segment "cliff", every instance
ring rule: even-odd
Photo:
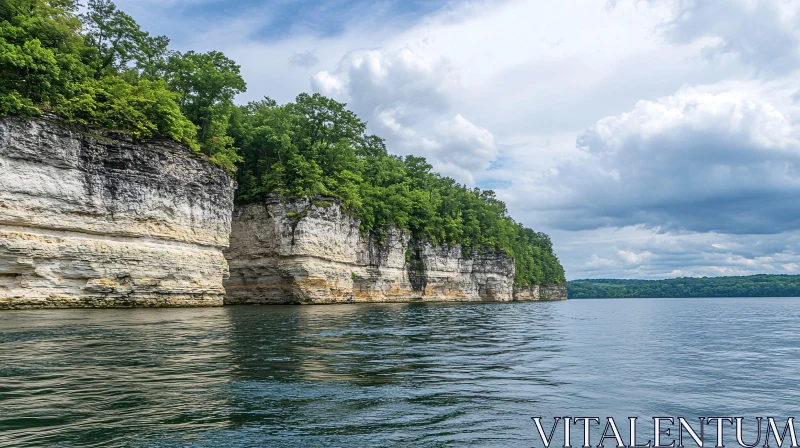
[[[464,253],[460,247],[439,247],[411,241],[408,235],[397,230],[391,231],[380,241],[360,233],[358,220],[346,215],[335,201],[325,199],[288,201],[273,198],[262,203],[239,206],[234,209],[230,247],[224,252],[230,265],[230,278],[225,281],[226,303],[235,304],[323,303],[436,301],[525,300],[566,299],[565,287],[541,287],[514,288],[514,261],[503,253],[479,252]]]
[[[122,136],[63,126],[56,118],[34,119],[0,118],[0,308],[174,306],[198,306],[221,305],[224,292],[222,281],[229,271],[221,250],[228,244],[232,206],[233,182],[223,170],[195,157],[188,148],[171,141],[135,142]]]

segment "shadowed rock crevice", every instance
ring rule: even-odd
[[[427,285],[427,281],[426,270],[419,243],[416,241],[411,241],[406,251],[406,268],[409,281],[413,291],[420,292],[424,292]]]

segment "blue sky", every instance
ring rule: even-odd
[[[301,92],[320,92],[345,102],[369,123],[370,130],[386,138],[391,152],[426,156],[438,170],[464,183],[495,189],[518,221],[551,235],[569,278],[598,277],[651,278],[800,272],[800,172],[800,4],[790,0],[714,0],[412,1],[123,0],[116,2],[150,32],[171,36],[175,49],[220,50],[240,63],[249,90],[238,99],[243,102],[268,96],[285,103]]]
[[[335,0],[329,1],[307,0],[195,0],[155,2],[145,0],[141,1],[122,1],[116,2],[122,9],[137,16],[148,15],[161,15],[162,19],[153,20],[148,30],[156,34],[169,35],[177,47],[191,47],[193,43],[192,35],[197,31],[185,24],[202,24],[213,27],[224,26],[228,22],[235,22],[243,17],[259,17],[259,23],[249,28],[247,35],[248,40],[259,42],[273,42],[290,39],[299,34],[315,36],[321,38],[334,38],[346,32],[348,25],[362,17],[397,29],[410,26],[435,13],[456,7],[460,3],[443,0],[387,0],[381,1],[359,0]]]

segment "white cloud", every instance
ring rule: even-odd
[[[696,276],[741,275],[761,273],[796,274],[800,265],[800,231],[793,231],[772,235],[733,235],[710,232],[661,232],[641,226],[632,226],[620,228],[608,228],[586,231],[564,231],[556,230],[551,233],[557,251],[564,265],[569,279],[586,278],[661,278],[680,276]]]
[[[405,125],[418,123],[426,117],[418,115],[446,111],[449,106],[448,88],[452,80],[452,73],[444,60],[432,61],[409,49],[395,50],[375,50],[351,52],[344,56],[334,71],[319,71],[311,79],[312,88],[326,95],[339,96],[358,112],[365,115],[374,116],[388,110],[394,111],[397,120]],[[332,83],[336,88],[330,89]]]
[[[439,145],[434,152],[436,159],[445,163],[449,163],[465,170],[469,173],[478,172],[486,168],[497,155],[497,150],[495,146],[493,135],[487,130],[472,123],[458,113],[457,115],[451,119],[441,121],[435,129]]]
[[[486,129],[475,124],[453,109],[452,92],[458,88],[458,78],[445,59],[431,60],[407,48],[396,50],[371,50],[348,53],[340,62],[334,71],[319,71],[311,79],[312,89],[342,101],[368,121],[370,130],[387,139],[389,148],[395,153],[416,155],[428,157],[438,170],[463,182],[474,183],[473,173],[486,169],[497,154],[493,135]]]
[[[641,265],[646,259],[651,258],[653,254],[648,251],[637,253],[631,250],[617,250],[617,254],[622,261],[628,265]]]
[[[583,264],[583,267],[589,269],[599,269],[604,270],[610,268],[616,268],[620,266],[620,263],[614,260],[607,258],[600,257],[596,254],[592,254],[589,258],[588,261]]]
[[[554,173],[530,181],[525,192],[513,187],[517,193],[511,197],[533,209],[546,209],[550,212],[545,219],[550,225],[570,229],[585,229],[643,224],[663,230],[677,229],[734,233],[777,233],[796,228],[800,222],[800,210],[792,205],[800,192],[800,143],[797,130],[782,112],[766,101],[739,91],[709,92],[702,88],[685,87],[671,96],[655,101],[639,101],[630,112],[600,120],[578,137],[579,155],[556,165]]]

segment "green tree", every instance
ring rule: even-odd
[[[246,89],[246,85],[240,74],[240,66],[217,50],[202,54],[190,51],[186,53],[174,52],[168,58],[164,66],[164,75],[170,86],[177,94],[177,101],[183,114],[197,126],[201,151],[209,156],[211,161],[232,172],[236,169],[236,164],[242,161],[234,138],[228,134],[231,116],[234,112],[233,97]],[[150,63],[151,69],[146,69],[145,73],[158,73],[160,69],[158,63]],[[160,60],[156,49],[156,61]]]
[[[176,52],[169,57],[166,69],[166,78],[172,89],[178,93],[178,102],[183,113],[199,127],[200,142],[205,145],[207,138],[215,136],[210,132],[215,120],[227,120],[235,95],[246,90],[246,85],[240,74],[240,66],[220,52],[197,53],[193,51],[184,53]]]
[[[196,128],[180,111],[175,101],[176,94],[169,90],[165,82],[143,80],[135,85],[126,82],[118,77],[105,76],[99,79],[88,78],[80,83],[71,86],[69,98],[64,100],[53,108],[54,112],[69,119],[73,122],[94,128],[124,132],[141,139],[157,136],[165,136],[196,148],[195,138]]]
[[[86,70],[82,62],[83,42],[79,32],[82,23],[74,16],[77,6],[73,0],[15,0],[0,2],[0,78],[0,115],[17,114],[35,114],[63,100],[65,91],[69,85],[85,76]]]
[[[77,2],[70,0],[5,0],[0,4],[0,115],[34,115],[44,111],[53,111],[69,121],[100,129],[127,133],[137,138],[170,137],[207,154],[210,160],[232,172],[241,160],[233,138],[226,133],[234,108],[231,98],[245,88],[238,66],[219,52],[200,54],[189,52],[185,58],[177,52],[169,59],[168,40],[165,36],[152,37],[140,28],[133,18],[121,11],[110,0],[89,0],[85,14],[77,15]],[[184,60],[187,69],[175,77],[170,62]],[[187,80],[188,89],[174,80]],[[198,140],[198,128],[203,131]]]
[[[162,67],[166,56],[169,39],[164,36],[151,37],[147,32],[143,31],[133,18],[117,8],[115,4],[109,0],[89,0],[87,4],[88,11],[80,16],[83,23],[83,31],[87,44],[92,48],[96,50],[98,54],[91,64],[97,78],[108,72],[116,74],[131,68],[131,65],[140,69],[151,78],[155,78]]]

